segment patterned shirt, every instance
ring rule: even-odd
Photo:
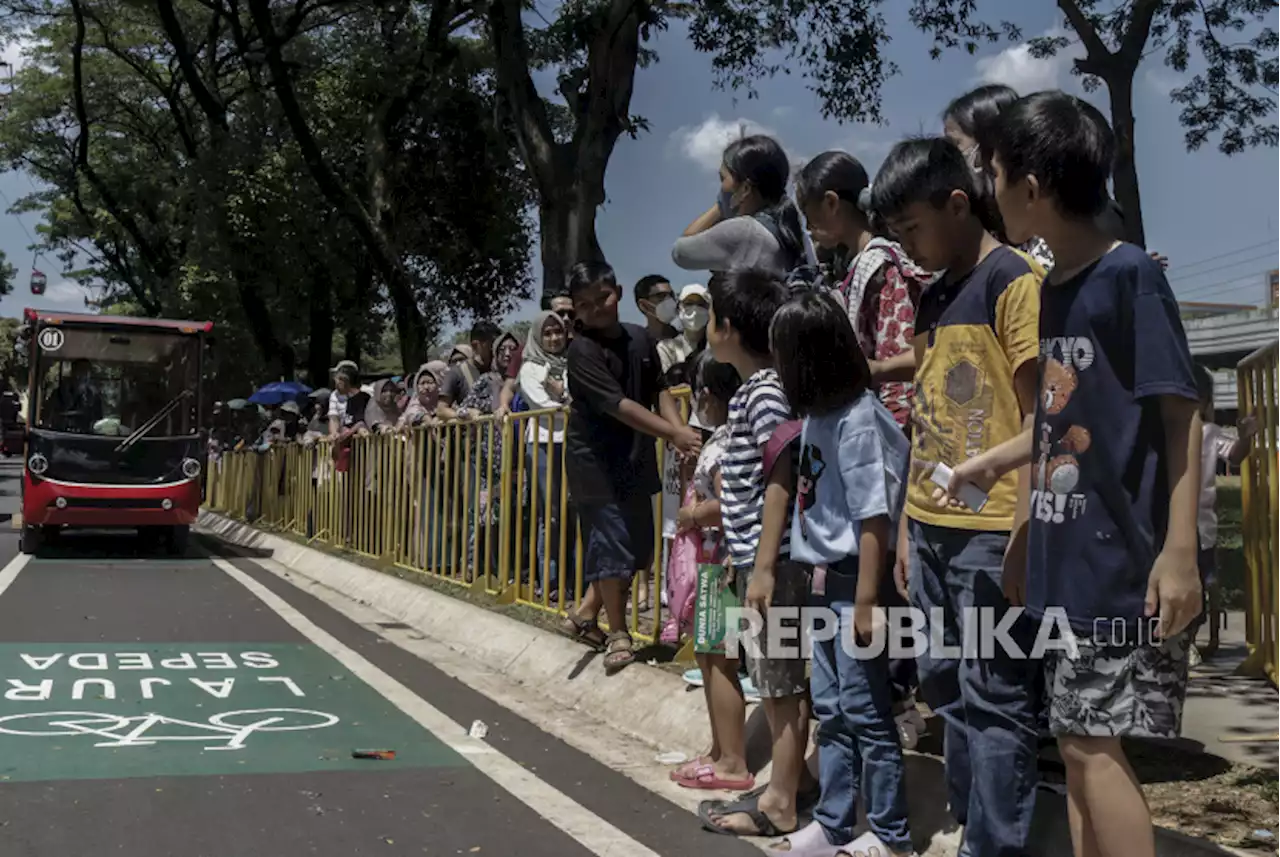
[[[1004,245],[992,250],[973,270],[953,282],[937,281],[925,291],[917,314],[915,343],[917,354],[916,385],[912,419],[913,454],[907,497],[907,513],[914,521],[961,530],[1009,531],[1012,527],[1017,489],[1017,474],[1009,473],[991,489],[987,505],[979,512],[940,506],[933,499],[934,486],[929,479],[930,465],[941,462],[953,467],[1016,436],[1022,429],[1022,413],[1014,385],[1014,375],[1022,365],[1037,358],[1039,349],[1038,325],[1042,268],[1030,258]]]
[[[881,238],[875,238],[850,263],[848,273],[835,292],[836,298],[845,306],[862,350],[869,361],[883,361],[911,350],[914,336],[916,310],[921,298],[922,284],[931,280],[931,276],[908,259],[900,246]],[[888,382],[878,386],[877,393],[880,400],[890,411],[899,424],[905,426],[909,420],[914,385],[908,382]]]
[[[731,561],[736,568],[749,572],[753,567],[761,533],[766,482],[762,452],[777,427],[791,418],[791,411],[775,370],[770,368],[757,371],[742,384],[729,403],[728,420],[728,446],[721,463],[722,496],[721,510]],[[784,527],[781,553],[789,552],[789,535]]]

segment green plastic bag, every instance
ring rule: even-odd
[[[725,654],[725,639],[728,628],[727,611],[741,605],[733,584],[731,571],[724,565],[716,563],[699,563],[694,620],[694,651],[700,654]]]

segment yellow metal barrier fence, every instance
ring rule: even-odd
[[[1239,416],[1254,415],[1259,428],[1251,450],[1241,469],[1243,543],[1248,574],[1247,585],[1246,631],[1250,654],[1241,668],[1242,673],[1267,676],[1273,684],[1277,684],[1277,665],[1280,660],[1277,644],[1277,556],[1279,548],[1277,486],[1280,482],[1277,470],[1277,367],[1280,345],[1273,343],[1248,356],[1237,365]]]
[[[346,465],[340,464],[332,443],[278,445],[264,452],[247,449],[223,453],[210,465],[206,505],[213,511],[453,583],[489,593],[505,603],[518,603],[562,616],[584,594],[581,534],[568,493],[563,440],[568,411],[559,409],[516,413],[501,422],[491,417],[352,439]],[[662,628],[663,540],[664,495],[655,496],[655,560],[646,580],[635,579],[627,625],[636,639],[652,643]],[[666,463],[666,449],[658,442],[658,461]],[[678,397],[687,414],[687,388]]]

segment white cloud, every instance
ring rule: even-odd
[[[32,45],[34,40],[29,33],[21,33],[0,51],[0,62],[10,66],[15,73],[25,65],[26,61],[21,53]],[[0,72],[0,74],[7,74],[7,72]]]
[[[1043,59],[1033,57],[1027,42],[1006,49],[995,55],[978,59],[976,63],[977,79],[983,83],[998,83],[1008,85],[1022,95],[1045,90],[1065,88],[1072,77],[1070,73],[1073,61],[1084,56],[1084,47],[1076,40],[1052,57]],[[1048,30],[1044,35],[1055,37],[1067,35],[1063,30]]]
[[[717,114],[712,114],[699,125],[679,127],[671,136],[671,141],[678,149],[680,153],[705,169],[715,171],[720,168],[723,151],[729,143],[745,135],[758,134],[777,135],[771,128],[746,118],[723,119]]]

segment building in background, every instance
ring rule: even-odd
[[[1236,365],[1251,353],[1277,340],[1278,333],[1277,308],[1277,270],[1268,273],[1269,304],[1262,307],[1249,305],[1188,301],[1180,302],[1179,307],[1193,358],[1213,371],[1215,386],[1215,408],[1219,425],[1234,425],[1238,418]]]

